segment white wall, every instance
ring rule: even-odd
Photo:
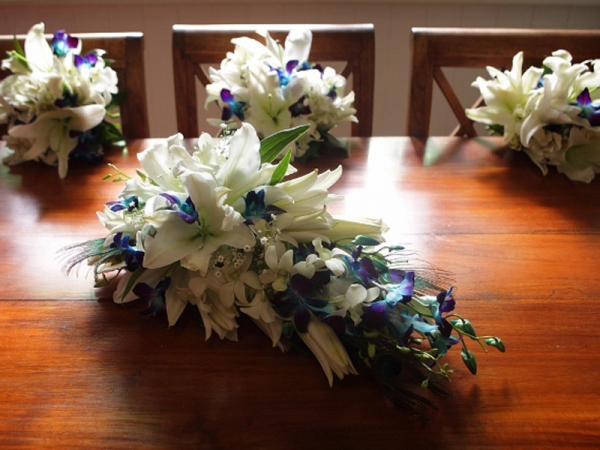
[[[443,0],[439,3],[400,0],[376,2],[354,0],[343,2],[332,0],[323,0],[318,2],[282,1],[235,1],[231,3],[200,0],[195,2],[171,0],[143,2],[136,0],[111,1],[98,4],[92,0],[33,2],[24,0],[19,2],[0,0],[0,34],[25,33],[33,23],[44,21],[48,33],[62,28],[70,32],[141,31],[145,34],[146,50],[145,61],[151,132],[153,137],[164,137],[176,132],[171,55],[171,26],[176,23],[374,23],[376,32],[376,74],[374,124],[374,135],[401,135],[405,130],[410,57],[409,46],[410,28],[414,26],[454,26],[595,29],[600,25],[600,0],[564,0],[564,6],[541,5],[535,0],[529,0],[528,4],[513,5],[494,1],[460,3],[452,0]],[[449,111],[439,99],[435,99],[435,112],[432,134],[447,134],[455,126]],[[468,84],[481,72],[456,70],[449,74],[450,81],[461,80],[465,86],[458,96],[474,98],[477,93]],[[214,132],[207,124],[202,130]],[[471,100],[464,99],[466,107]]]

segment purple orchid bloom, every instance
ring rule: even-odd
[[[312,113],[310,106],[305,104],[306,96],[302,96],[296,103],[290,105],[288,109],[293,117],[298,117],[302,115],[308,115]]]
[[[119,232],[114,235],[113,241],[110,245],[111,248],[118,248],[124,252],[125,258],[126,267],[128,271],[133,272],[142,266],[144,252],[136,250],[131,246],[129,244],[132,237],[128,234],[124,234],[121,232]]]
[[[146,283],[139,283],[134,287],[132,291],[140,299],[148,302],[147,308],[141,311],[140,314],[153,317],[157,314],[166,312],[166,305],[165,294],[171,283],[170,277],[166,277],[158,283],[156,287],[153,288]]]
[[[318,271],[310,279],[300,274],[296,274],[291,277],[288,289],[285,291],[276,293],[273,302],[277,313],[283,317],[292,318],[297,332],[306,332],[310,318],[311,311],[322,314],[327,306],[328,302],[315,297],[314,293],[327,284],[330,280],[330,271]]]
[[[222,89],[220,93],[221,100],[229,106],[223,106],[221,121],[228,121],[232,116],[236,116],[239,120],[244,121],[245,117],[245,110],[247,109],[247,105],[245,102],[237,101],[234,97],[230,90],[226,89]]]
[[[50,44],[55,55],[59,57],[64,57],[68,54],[70,50],[77,48],[79,45],[79,38],[74,37],[67,34],[65,30],[59,30],[55,32]]]
[[[296,60],[291,60],[286,63],[284,70],[277,68],[270,68],[276,71],[279,79],[280,86],[283,88],[287,86],[294,77],[293,72],[298,66],[299,62]]]
[[[124,199],[116,201],[110,201],[105,204],[109,206],[111,211],[115,212],[119,211],[124,210],[131,212],[139,208],[139,200],[137,196],[131,196]]]
[[[79,55],[75,55],[74,58],[74,65],[78,68],[82,66],[93,67],[94,67],[98,60],[98,56],[93,52],[91,52],[83,56]]]
[[[590,93],[586,87],[578,96],[576,106],[581,108],[580,116],[588,120],[591,126],[600,126],[600,105],[594,105],[591,98]]]
[[[185,201],[183,202],[176,197],[170,194],[166,193],[161,193],[160,195],[169,201],[171,205],[177,212],[181,219],[186,223],[191,224],[197,221],[199,217],[198,213],[193,202],[190,197],[187,197]]]
[[[274,205],[265,205],[264,199],[265,193],[264,189],[262,189],[257,192],[251,190],[246,196],[242,196],[245,202],[245,210],[244,215],[246,224],[253,224],[255,220],[263,219],[269,223],[272,223],[272,214],[279,214],[285,212],[284,210]]]

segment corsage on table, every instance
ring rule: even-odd
[[[492,67],[487,68],[492,79],[477,78],[473,85],[480,90],[485,106],[465,110],[467,116],[473,120],[486,124],[490,133],[504,136],[504,144],[518,150],[523,150],[546,176],[548,170],[547,165],[556,166],[559,173],[563,173],[574,181],[590,182],[600,170],[600,63],[599,59],[573,63],[571,54],[564,50],[559,50],[544,59],[542,67],[530,67],[523,73],[523,52],[514,55],[512,70],[503,72]]]
[[[29,160],[38,160],[51,165],[57,165],[60,178],[67,176],[69,158],[75,157],[98,162],[103,152],[103,146],[122,142],[124,138],[116,125],[106,120],[110,108],[117,107],[121,99],[118,93],[116,72],[108,66],[103,50],[97,49],[81,55],[82,40],[67,34],[62,30],[56,32],[48,44],[44,34],[44,23],[32,27],[27,34],[23,49],[15,37],[15,47],[2,62],[2,68],[13,72],[0,83],[0,123],[8,123],[8,135],[3,137],[10,152],[3,162],[12,165]]]
[[[282,130],[305,124],[311,125],[309,131],[297,140],[292,154],[293,158],[303,161],[317,154],[321,145],[326,142],[335,146],[339,144],[329,131],[342,122],[356,121],[354,105],[354,92],[344,95],[346,79],[332,68],[310,63],[309,58],[313,34],[307,29],[293,29],[287,36],[284,47],[264,30],[258,32],[265,40],[265,45],[247,36],[231,40],[235,47],[222,62],[219,69],[210,68],[209,76],[213,83],[206,86],[207,97],[206,106],[216,101],[222,111],[221,119],[209,119],[209,123],[219,126],[225,124],[229,128],[237,128],[241,122],[251,123],[261,139]]]
[[[341,175],[341,169],[292,177],[296,169],[290,164],[291,150],[276,165],[271,162],[298,137],[308,129],[308,125],[287,130],[260,141],[252,126],[244,123],[234,134],[213,138],[203,133],[191,154],[184,148],[182,135],[176,135],[137,154],[144,171],[138,171],[139,180],[119,172],[117,177],[126,183],[117,199],[106,203],[98,217],[107,229],[107,236],[68,248],[67,273],[83,261],[92,266],[99,285],[120,274],[113,300],[119,304],[139,299],[146,305],[140,313],[152,316],[166,311],[169,325],[174,325],[187,306],[199,312],[207,340],[212,334],[237,341],[238,317],[246,314],[269,337],[273,346],[285,350],[295,346],[309,349],[320,363],[330,384],[335,378],[358,373],[359,367],[369,367],[394,403],[423,415],[430,411],[433,403],[410,390],[411,382],[439,393],[452,371],[443,359],[450,347],[460,347],[465,364],[473,374],[477,369],[475,355],[467,347],[467,341],[504,351],[504,345],[498,337],[477,335],[469,321],[456,313],[452,288],[439,289],[411,270],[401,247],[384,244],[385,227],[380,220],[353,220],[337,218],[327,212],[327,204],[340,198],[328,191]]]

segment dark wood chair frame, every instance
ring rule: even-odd
[[[336,61],[343,61],[347,63],[341,74],[347,78],[352,74],[352,88],[355,93],[354,105],[357,111],[358,123],[352,123],[351,132],[353,136],[372,136],[375,58],[374,29],[373,24],[351,24],[349,25],[173,25],[173,63],[178,131],[185,136],[198,136],[198,112],[196,85],[197,78],[204,87],[211,82],[202,68],[201,64],[218,65],[225,57],[227,52],[233,51],[234,45],[230,42],[233,38],[246,36],[253,37],[262,42],[262,38],[254,32],[260,28],[267,29],[272,37],[283,42],[292,27],[306,27],[312,30],[313,38],[310,55],[311,62]]]
[[[146,90],[144,62],[144,38],[142,32],[126,32],[122,33],[72,33],[82,40],[83,53],[93,49],[102,49],[106,51],[105,57],[113,61],[111,67],[117,72],[119,90],[127,93],[127,97],[120,109],[120,120],[123,134],[127,139],[150,138]],[[0,56],[4,59],[6,52],[14,49],[13,36],[4,35],[0,37]],[[10,70],[0,71],[0,79],[10,75]],[[25,35],[18,35],[17,38],[23,46]],[[52,35],[47,35],[47,39],[51,39]]]
[[[442,67],[482,68],[492,66],[502,70],[511,70],[513,56],[520,51],[524,52],[523,70],[533,65],[540,67],[544,58],[560,48],[572,53],[574,63],[590,59],[600,58],[600,31],[594,30],[475,28],[412,28],[411,39],[412,56],[407,131],[408,136],[424,138],[428,136],[431,116],[433,85],[434,79],[455,115],[459,123],[452,135],[473,137],[477,135],[471,120],[466,117],[465,111],[443,72]],[[481,97],[472,107],[482,105]]]

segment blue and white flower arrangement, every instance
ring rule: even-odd
[[[60,178],[67,176],[69,157],[77,157],[97,161],[103,153],[103,146],[122,142],[124,138],[116,125],[105,119],[110,116],[107,111],[120,103],[117,74],[106,62],[103,49],[96,49],[81,55],[82,41],[62,30],[57,31],[49,43],[44,35],[44,23],[33,25],[27,34],[23,49],[15,37],[15,47],[2,62],[2,68],[9,70],[13,73],[0,82],[0,123],[8,123],[8,135],[2,137],[11,153],[4,159],[5,164],[13,165],[29,160],[38,160],[51,165],[57,165]]]
[[[213,102],[217,103],[222,112],[220,119],[209,119],[209,123],[218,126],[224,125],[229,128],[238,128],[242,122],[251,123],[261,139],[279,131],[306,124],[310,125],[309,131],[298,140],[292,154],[293,159],[305,160],[318,153],[319,148],[323,142],[338,144],[330,131],[339,124],[345,122],[357,122],[354,106],[354,91],[345,95],[346,79],[332,68],[310,63],[309,58],[313,35],[309,29],[294,29],[289,33],[283,46],[271,37],[267,31],[257,31],[265,40],[265,45],[249,37],[233,38],[234,50],[228,53],[218,69],[210,67],[209,76],[213,83],[206,86],[206,107]]]
[[[292,177],[296,170],[290,163],[292,150],[284,151],[309,128],[309,124],[280,132],[261,140],[251,124],[243,123],[235,133],[215,138],[202,133],[192,153],[185,149],[182,135],[176,135],[137,154],[143,168],[134,179],[121,171],[108,177],[126,183],[117,199],[107,202],[98,217],[107,230],[106,236],[68,248],[67,274],[84,261],[92,267],[99,286],[118,278],[113,300],[118,304],[135,301],[142,304],[141,314],[153,316],[164,312],[171,327],[188,308],[200,316],[207,340],[212,335],[236,341],[240,315],[249,317],[269,338],[273,346],[285,351],[295,346],[310,350],[318,360],[329,383],[369,367],[389,397],[398,405],[420,414],[435,406],[427,399],[409,390],[412,383],[439,393],[452,371],[443,360],[451,347],[461,347],[462,360],[474,375],[477,369],[475,355],[467,347],[467,340],[504,351],[504,344],[498,337],[477,335],[470,322],[456,313],[453,288],[440,289],[411,270],[401,247],[384,244],[385,226],[380,220],[352,220],[331,216],[326,205],[341,198],[328,190],[342,175],[342,167],[321,173],[315,170],[301,177]],[[272,163],[283,151],[286,155],[276,164]]]
[[[514,56],[511,70],[503,72],[493,67],[486,68],[493,79],[487,80],[479,76],[472,85],[480,90],[485,106],[467,109],[466,114],[472,120],[486,124],[490,133],[503,136],[504,144],[518,150],[523,150],[546,176],[549,166],[556,166],[559,173],[563,173],[573,180],[589,183],[600,170],[600,88],[600,59],[573,63],[571,54],[564,50],[558,50],[543,60],[543,67],[530,67],[523,73],[523,53],[519,52]]]

